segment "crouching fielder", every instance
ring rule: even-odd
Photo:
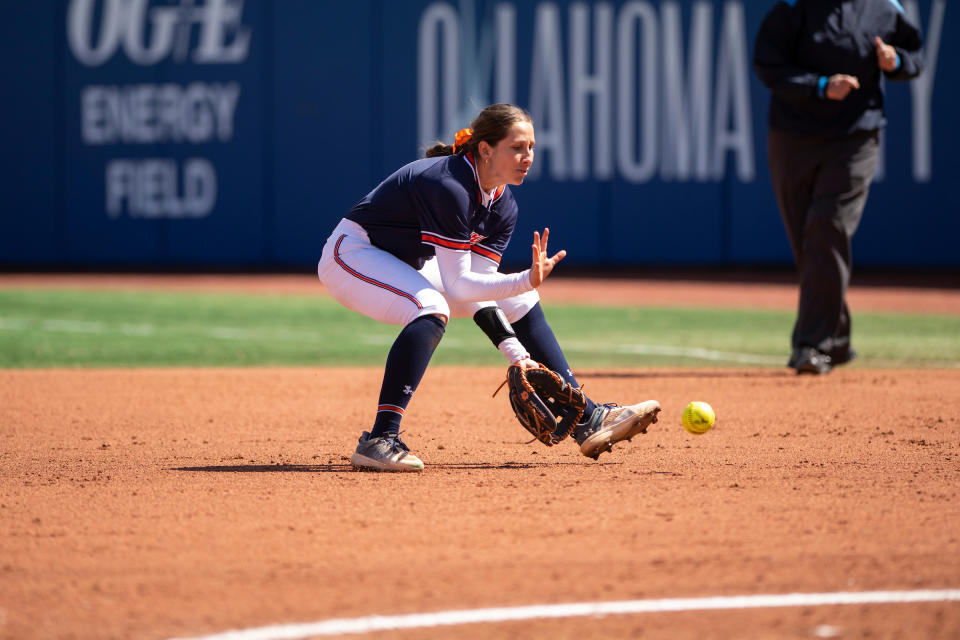
[[[527,112],[513,105],[495,104],[483,109],[468,129],[458,132],[454,145],[439,143],[427,151],[427,157],[401,167],[366,196],[338,224],[324,246],[317,275],[339,303],[373,319],[403,327],[388,354],[375,420],[370,432],[364,430],[350,462],[356,467],[392,471],[421,470],[424,464],[399,437],[401,420],[451,317],[471,317],[511,363],[534,369],[540,362],[579,387],[540,306],[537,288],[566,254],[562,250],[550,257],[547,251],[549,230],[534,233],[531,268],[517,274],[498,273],[499,262],[515,227],[518,209],[508,185],[521,185],[533,161],[535,140],[532,120]],[[574,437],[584,455],[595,458],[618,442],[644,432],[661,408],[655,400],[634,405],[598,404],[588,399],[583,421],[575,428]]]

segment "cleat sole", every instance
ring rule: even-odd
[[[423,463],[415,457],[407,462],[380,460],[368,457],[355,452],[351,459],[351,464],[355,469],[363,471],[404,472],[417,471],[422,471],[424,467]]]

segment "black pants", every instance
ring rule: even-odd
[[[792,248],[798,271],[800,288],[797,317],[792,336],[792,348],[811,346],[842,361],[850,350],[851,318],[845,299],[852,269],[851,240],[859,224],[877,163],[878,151],[878,132],[864,132],[838,139],[813,138],[771,130],[768,136],[768,158],[773,187]]]

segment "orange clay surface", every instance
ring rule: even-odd
[[[869,370],[855,364],[822,377],[799,377],[784,369],[638,369],[577,371],[591,396],[602,401],[660,400],[664,413],[650,431],[594,461],[583,457],[570,440],[551,448],[533,442],[512,416],[505,394],[490,398],[505,374],[502,368],[430,368],[404,420],[404,439],[428,466],[419,475],[352,472],[348,462],[361,430],[371,423],[381,375],[380,368],[49,370],[0,370],[0,638],[172,638],[280,624],[489,607],[735,595],[960,588],[960,370]],[[485,623],[373,633],[371,638],[960,638],[960,601],[633,614]],[[737,304],[790,309],[796,298],[793,285],[625,280],[589,283],[593,300],[635,304]],[[0,287],[51,286],[263,291],[325,295],[314,278],[294,276],[1,276]],[[853,288],[851,308],[960,313],[958,289]],[[701,437],[687,434],[680,425],[681,410],[689,400],[705,400],[717,410],[717,427]],[[544,304],[583,298],[584,282],[556,279],[543,285]]]

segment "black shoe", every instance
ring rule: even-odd
[[[855,360],[858,356],[857,352],[852,348],[849,348],[841,353],[831,353],[830,358],[831,364],[834,366],[845,364]]]
[[[832,362],[830,356],[819,351],[811,347],[802,347],[795,353],[795,357],[791,358],[793,368],[795,368],[798,374],[810,374],[819,375],[828,373],[832,368]]]
[[[794,349],[791,354],[786,365],[787,367],[796,369],[797,361],[799,357],[800,353],[800,349]]]

